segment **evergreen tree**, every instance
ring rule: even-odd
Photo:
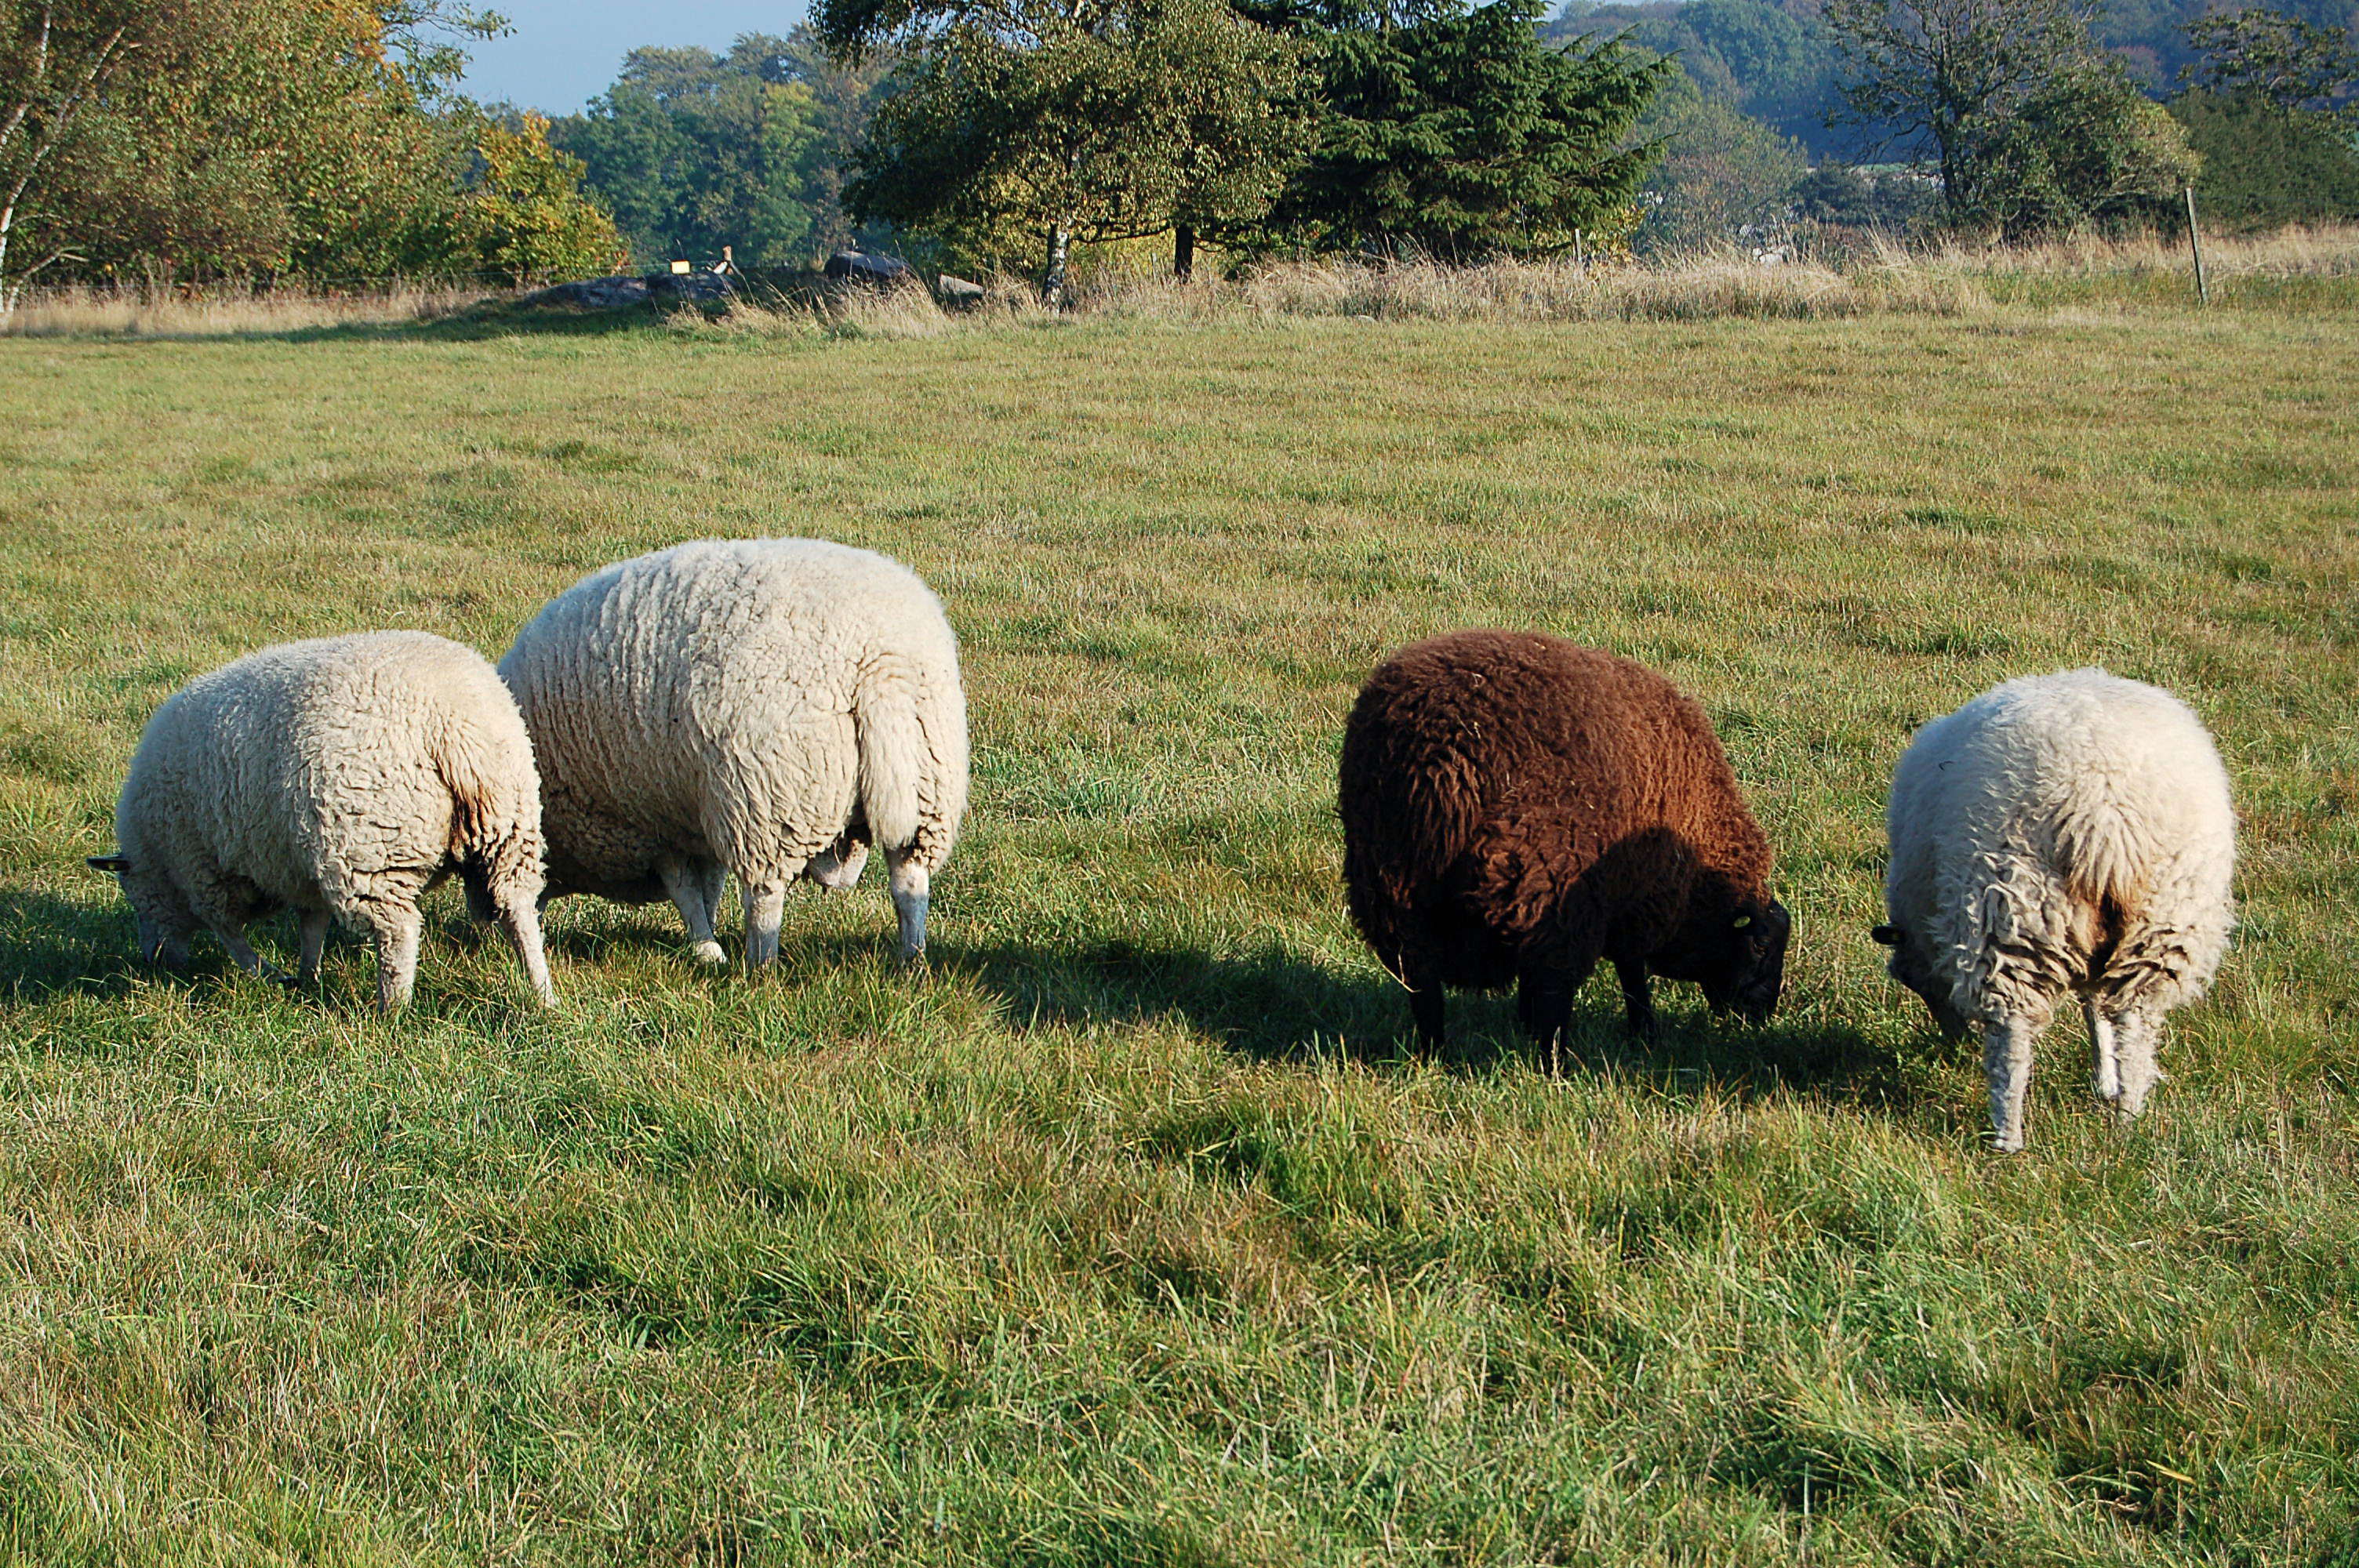
[[[1536,30],[1537,0],[1497,0],[1473,10],[1440,9],[1401,23],[1335,27],[1320,39],[1326,114],[1316,150],[1289,185],[1270,219],[1275,229],[1312,250],[1417,253],[1454,262],[1571,249],[1576,229],[1607,235],[1626,233],[1636,219],[1636,198],[1656,149],[1628,144],[1635,123],[1669,70],[1611,40],[1565,51],[1542,46]]]

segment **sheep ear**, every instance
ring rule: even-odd
[[[1753,916],[1748,914],[1740,914],[1732,921],[1731,929],[1741,930],[1747,928],[1753,922]]]
[[[1900,940],[1901,934],[1897,927],[1888,925],[1881,925],[1873,928],[1870,933],[1872,939],[1877,944],[1889,946],[1897,946]]]
[[[99,871],[120,874],[131,870],[131,862],[127,858],[120,856],[105,857],[89,857],[85,862],[90,868]]]

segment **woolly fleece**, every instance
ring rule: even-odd
[[[2165,1014],[2201,995],[2223,954],[2233,923],[2234,815],[2227,773],[2201,720],[2169,692],[2093,668],[2010,680],[1919,730],[1896,770],[1886,818],[1891,857],[1886,887],[1892,975],[1925,998],[1947,1034],[1983,1030],[1996,1146],[2020,1150],[2033,1044],[2062,995],[2079,989],[2093,1043],[2096,1094],[2125,1116],[2137,1115],[2159,1074],[2154,1061]]]
[[[543,884],[539,790],[530,743],[516,705],[488,663],[468,647],[421,632],[379,632],[282,644],[255,653],[195,680],[160,707],[144,731],[116,809],[119,855],[91,862],[116,872],[137,916],[143,954],[181,966],[193,931],[209,927],[248,971],[281,979],[244,939],[246,924],[282,906],[300,912],[300,979],[315,977],[330,916],[375,937],[380,1007],[397,1011],[411,996],[420,930],[419,894],[456,864],[478,916],[502,920],[541,1004],[554,1006],[535,904]]]
[[[1602,957],[1615,962],[1633,1030],[1653,1028],[1647,973],[1701,981],[1712,1004],[1765,1017],[1777,1000],[1789,919],[1767,891],[1772,857],[1701,708],[1644,665],[1549,636],[1466,631],[1406,647],[1376,670],[1356,701],[1343,745],[1338,804],[1345,832],[1344,877],[1353,918],[1381,961],[1410,989],[1412,1011],[1428,1048],[1443,1044],[1443,985],[1494,989],[1516,980],[1522,1022],[1544,1042],[1566,1027],[1572,995]]]
[[[602,569],[549,602],[523,631],[499,666],[532,731],[542,772],[552,896],[582,892],[633,903],[672,897],[701,958],[723,957],[712,930],[725,871],[740,879],[749,966],[775,957],[784,889],[799,874],[841,888],[856,881],[870,841],[886,849],[906,957],[921,952],[930,874],[948,859],[967,799],[967,732],[955,638],[935,597],[911,570],[876,553],[816,539],[690,542]]]

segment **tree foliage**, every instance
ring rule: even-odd
[[[811,78],[826,76],[808,34],[793,40],[756,33],[741,36],[725,56],[698,48],[633,49],[615,84],[584,113],[554,124],[551,142],[585,163],[587,187],[610,205],[639,263],[654,266],[673,256],[716,259],[728,245],[742,265],[799,265],[821,244],[841,243],[847,233],[835,199],[842,127],[829,135],[829,105]],[[839,111],[848,96],[839,90],[834,103]]]
[[[2279,11],[2254,6],[2233,14],[2215,14],[2192,20],[2184,30],[2199,59],[2180,74],[2207,92],[2224,98],[2249,96],[2284,113],[2337,114],[2359,128],[2359,52],[2347,27],[2322,27]]]
[[[1953,224],[2018,233],[2057,230],[2154,205],[2173,194],[2196,167],[2179,125],[2135,88],[2119,61],[2098,48],[2090,31],[2091,0],[1827,0],[1825,14],[1855,78],[1843,90],[1852,117],[1886,144],[1931,157],[1939,170],[1948,217]]]
[[[1643,216],[1635,238],[1640,249],[1659,250],[1724,244],[1745,229],[1774,227],[1788,216],[1793,189],[1810,170],[1807,152],[1798,142],[1704,92],[1684,72],[1676,70],[1669,83],[1637,124],[1638,136],[1661,146],[1661,160],[1647,177],[1642,193]]]
[[[47,149],[14,170],[16,243],[35,256],[7,265],[0,287],[41,263],[77,277],[287,276],[341,280],[515,268],[510,262],[547,252],[571,262],[597,248],[598,214],[567,189],[537,129],[496,126],[453,92],[463,40],[496,30],[499,19],[444,0],[0,0],[0,99],[33,105],[17,119]],[[71,38],[82,60],[111,36],[117,49],[108,69],[61,68],[53,40]],[[47,64],[22,46],[43,21],[54,44]],[[76,103],[59,95],[78,70],[93,84]],[[549,236],[571,236],[552,254]]]
[[[1560,51],[1538,41],[1532,0],[1499,0],[1473,10],[1441,10],[1404,25],[1337,28],[1321,38],[1325,118],[1316,150],[1292,180],[1271,218],[1273,227],[1316,250],[1413,251],[1451,261],[1571,249],[1576,230],[1619,236],[1635,222],[1636,193],[1656,152],[1650,145],[1630,145],[1630,132],[1669,69],[1612,40]]]
[[[1788,9],[1760,0],[1649,0],[1640,5],[1591,5],[1575,1],[1544,32],[1565,42],[1594,36],[1621,36],[1635,47],[1675,58],[1703,100],[1736,110],[1820,153],[1834,151],[1840,141],[1827,123],[1828,111],[1836,104],[1842,58],[1815,7]]]
[[[1301,152],[1310,127],[1300,46],[1212,0],[823,0],[817,17],[822,37],[846,54],[886,44],[900,55],[891,94],[878,106],[844,199],[855,212],[942,239],[967,254],[1036,262],[1047,299],[1059,298],[1071,244],[1158,234],[1185,224],[1220,231],[1258,217]]]

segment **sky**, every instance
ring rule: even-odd
[[[462,90],[484,102],[506,101],[555,114],[574,112],[613,81],[628,49],[640,45],[700,46],[722,51],[738,35],[755,30],[782,35],[807,14],[806,0],[489,0],[489,7],[510,18],[514,29],[505,38],[471,47],[472,62]]]

